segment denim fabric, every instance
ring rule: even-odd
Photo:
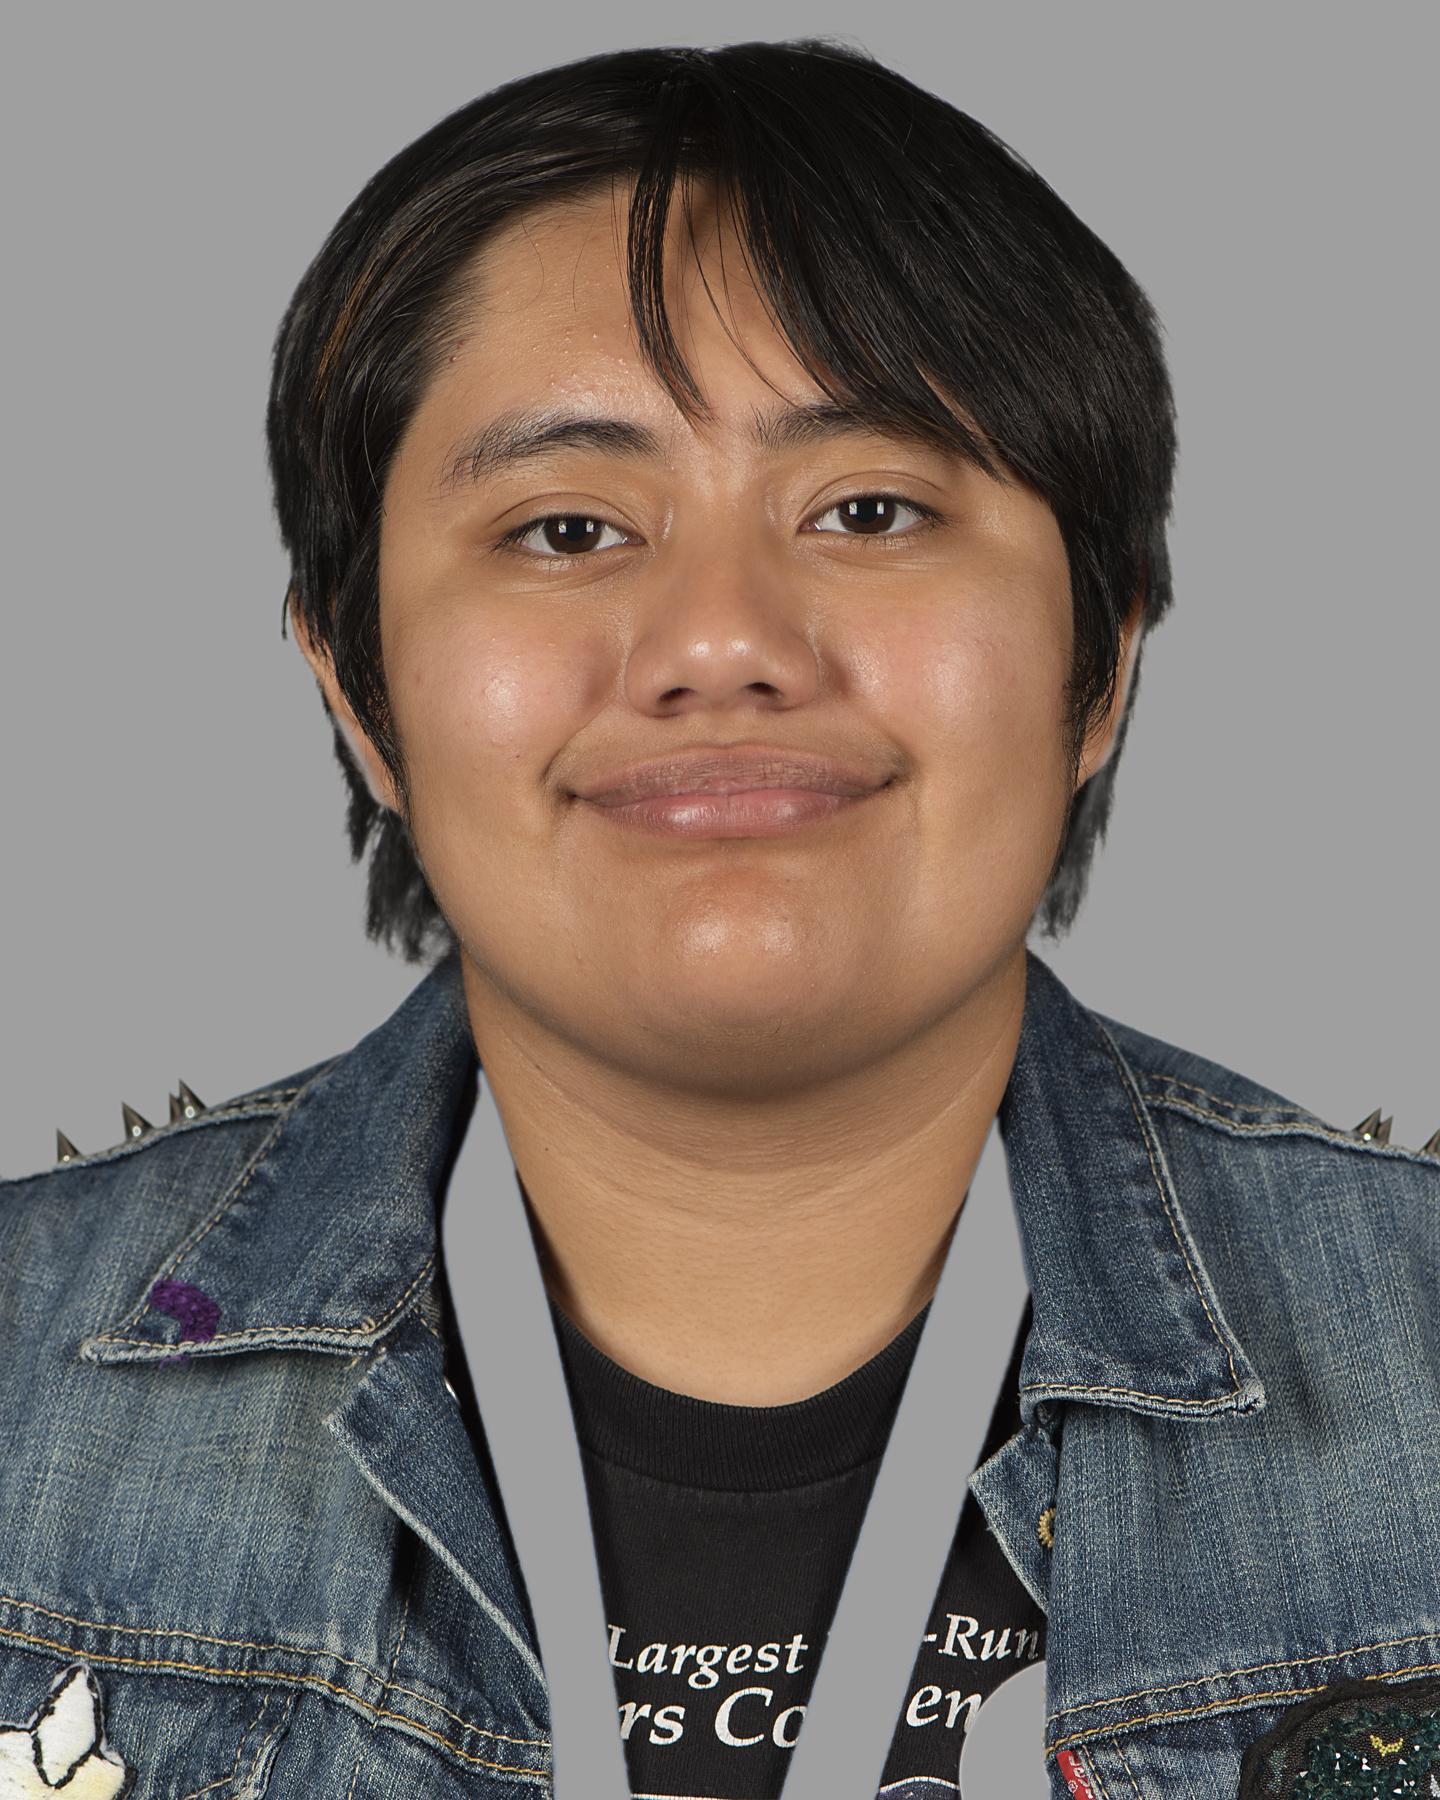
[[[104,1153],[0,1185],[0,1791],[175,1800],[411,1800],[417,1796],[534,1800],[548,1791],[547,1695],[529,1610],[490,1472],[476,1457],[446,1378],[436,1277],[437,1215],[476,1058],[454,958],[427,974],[393,1016],[349,1052]],[[1440,1159],[1355,1138],[1247,1078],[1090,1010],[1031,952],[1021,1044],[1000,1115],[1035,1313],[1020,1369],[1021,1428],[970,1480],[1015,1572],[1047,1612],[1047,1760],[1054,1800],[1233,1800],[1250,1746],[1253,1794],[1373,1791],[1253,1782],[1261,1740],[1357,1680],[1405,1726],[1440,1658]],[[1370,1722],[1371,1763],[1396,1758],[1382,1792],[1429,1794],[1399,1743]]]

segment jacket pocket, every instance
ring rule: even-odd
[[[1073,1747],[1084,1781],[1077,1789],[1057,1784],[1055,1791],[1096,1800],[1440,1800],[1440,1674],[1417,1677],[1343,1678],[1279,1705],[1227,1707],[1128,1735],[1100,1735]]]
[[[1303,1794],[1346,1800],[1378,1794],[1409,1800],[1440,1800],[1440,1674],[1410,1679],[1346,1679],[1329,1684],[1307,1699],[1284,1708],[1276,1721],[1245,1748],[1237,1800],[1298,1800]]]
[[[296,1696],[282,1684],[229,1684],[136,1672],[78,1655],[41,1655],[0,1647],[0,1800],[150,1800],[263,1800]]]

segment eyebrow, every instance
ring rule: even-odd
[[[631,460],[660,460],[667,452],[660,435],[641,423],[627,419],[556,411],[516,409],[500,414],[456,445],[445,461],[437,491],[441,496],[490,479],[521,464],[532,464],[568,448],[592,449]],[[841,404],[825,400],[797,405],[786,404],[767,413],[752,408],[750,442],[773,454],[856,435],[883,435],[916,442],[933,452],[935,443],[917,433],[871,425]]]

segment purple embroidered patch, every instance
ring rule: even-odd
[[[219,1315],[218,1304],[201,1289],[183,1281],[166,1279],[155,1282],[150,1292],[149,1304],[176,1318],[182,1326],[182,1341],[204,1342],[214,1337]],[[186,1353],[161,1359],[167,1363],[187,1364],[190,1359]]]

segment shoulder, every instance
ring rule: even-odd
[[[151,1127],[141,1135],[26,1176],[0,1180],[0,1440],[19,1423],[33,1391],[43,1391],[73,1365],[79,1344],[125,1308],[181,1242],[202,1231],[262,1155],[301,1094],[335,1059],[193,1109],[194,1115]]]
[[[210,1104],[202,1101],[165,1124],[145,1124],[141,1134],[88,1154],[81,1153],[33,1174],[0,1178],[0,1247],[25,1229],[38,1210],[48,1217],[47,1242],[61,1223],[71,1221],[88,1231],[123,1221],[129,1199],[177,1216],[187,1205],[200,1208],[215,1188],[259,1147],[309,1083],[333,1066],[336,1056]],[[0,1253],[0,1270],[14,1263]]]
[[[1419,1214],[1433,1229],[1440,1200],[1440,1137],[1411,1145],[1390,1140],[1391,1121],[1373,1109],[1351,1124],[1329,1120],[1279,1090],[1228,1066],[1095,1011],[1091,1015],[1111,1038],[1134,1079],[1138,1097],[1168,1153],[1212,1177],[1211,1186],[1224,1191],[1227,1172],[1241,1189],[1282,1205],[1287,1192],[1347,1196],[1371,1201],[1389,1196],[1428,1203],[1429,1210]]]

